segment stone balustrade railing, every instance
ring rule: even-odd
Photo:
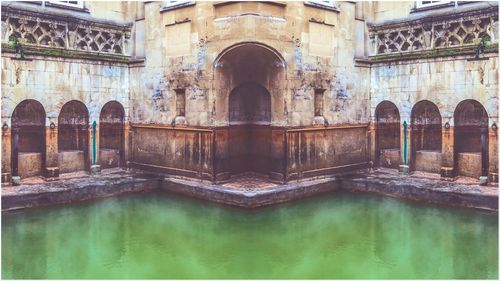
[[[59,16],[55,15],[3,7],[1,18],[2,22],[2,43],[10,43],[15,40],[22,45],[38,47],[48,47],[71,50],[123,55],[128,55],[129,50],[128,46],[129,42],[131,26],[126,24],[122,25],[109,23],[102,21],[93,21],[89,19],[74,18],[66,16]]]
[[[434,50],[442,48],[446,48],[461,47],[479,45],[482,39],[491,41],[489,43],[498,43],[498,6],[489,8],[473,10],[463,12],[446,14],[437,16],[433,15],[416,19],[397,22],[378,24],[369,24],[369,34],[371,41],[372,48],[371,55],[379,55],[410,52],[424,50]]]

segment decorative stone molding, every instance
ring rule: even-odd
[[[372,55],[380,55],[411,52],[415,51],[434,50],[457,47],[476,46],[487,36],[490,38],[490,43],[497,43],[498,39],[497,35],[498,29],[498,7],[474,10],[439,16],[432,15],[412,20],[406,20],[399,22],[395,22],[384,24],[369,24],[369,32],[372,45]]]
[[[65,16],[56,17],[53,15],[9,8],[2,7],[2,42],[8,44],[14,36],[19,43],[26,46],[39,47],[48,47],[60,49],[102,53],[124,55],[128,55],[129,51],[128,47],[131,29],[131,25],[115,25],[108,23],[94,22],[87,19],[73,18]]]

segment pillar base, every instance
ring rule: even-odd
[[[21,177],[19,176],[12,176],[12,185],[16,186],[20,185],[21,179]]]
[[[408,175],[410,173],[410,169],[408,165],[401,165],[400,164],[399,169],[400,174],[403,174]]]
[[[490,173],[489,177],[491,182],[496,183],[498,183],[498,173]]]
[[[45,169],[44,176],[45,180],[51,181],[52,180],[57,180],[59,176],[59,167],[48,167],[46,168]]]
[[[452,167],[441,167],[440,172],[441,178],[442,180],[451,181],[455,180],[454,168]]]
[[[96,175],[100,174],[101,170],[101,169],[100,165],[93,165],[90,167],[90,171],[91,175]]]
[[[488,176],[480,176],[479,179],[479,185],[484,186],[488,184]]]
[[[11,174],[9,173],[2,173],[1,176],[1,182],[4,183],[10,183],[11,181]]]

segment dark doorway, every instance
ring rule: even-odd
[[[70,101],[63,106],[59,115],[58,122],[59,129],[58,130],[59,167],[61,173],[76,172],[74,171],[89,170],[89,115],[86,107],[81,101]]]
[[[488,171],[488,116],[486,111],[482,105],[477,101],[473,100],[464,100],[457,105],[454,114],[455,127],[454,128],[454,149],[458,175],[473,177],[486,176]]]
[[[100,164],[102,168],[111,168],[113,167],[124,166],[124,119],[125,115],[123,107],[121,104],[115,101],[107,102],[102,109],[100,114],[99,133],[99,154]]]
[[[20,176],[23,178],[42,175],[42,170],[45,165],[45,145],[46,141],[45,134],[45,120],[46,118],[45,111],[41,103],[35,100],[25,100],[15,107],[12,117],[12,176]]]
[[[232,173],[252,172],[263,173],[268,173],[270,170],[271,158],[271,132],[270,128],[271,116],[271,98],[269,92],[263,87],[257,83],[250,82],[239,85],[231,91],[229,98],[229,140],[230,168]]]
[[[400,145],[400,115],[396,105],[388,101],[382,101],[377,107],[375,111],[376,123],[376,164],[383,167],[398,168],[401,162]]]

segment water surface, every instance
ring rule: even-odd
[[[2,277],[10,279],[37,278],[63,279],[70,278],[98,278],[105,279],[120,278],[161,279],[204,278],[291,278],[367,279],[374,278],[450,279],[461,278],[498,279],[498,225],[496,215],[479,213],[474,211],[408,203],[389,198],[368,195],[341,193],[253,211],[247,211],[193,200],[164,193],[147,193],[121,196],[88,203],[60,207],[42,208],[2,215]]]

